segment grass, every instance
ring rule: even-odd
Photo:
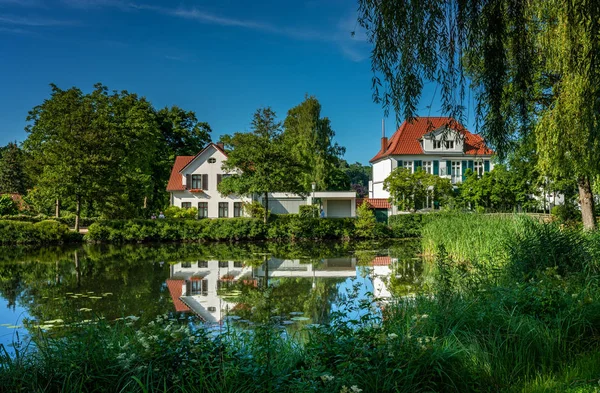
[[[374,302],[353,302],[359,288],[351,289],[343,306],[357,318],[348,320],[344,313],[335,313],[328,325],[310,327],[289,338],[278,321],[265,313],[265,319],[252,330],[229,329],[218,335],[164,318],[142,325],[132,322],[111,325],[101,322],[93,326],[73,330],[66,337],[37,336],[35,348],[12,358],[5,356],[0,359],[0,386],[9,391],[75,392],[84,391],[147,392],[407,392],[598,392],[600,375],[600,285],[598,263],[600,252],[600,235],[577,232],[512,216],[494,217],[470,215],[440,216],[439,222],[429,222],[424,229],[423,244],[432,257],[425,291],[413,298],[403,298],[386,304],[381,315],[378,310],[382,304]],[[265,289],[263,303],[268,311],[270,291]]]

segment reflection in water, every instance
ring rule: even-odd
[[[146,324],[160,315],[200,317],[203,321],[220,324],[229,317],[246,324],[261,322],[275,316],[284,322],[327,323],[332,311],[338,311],[341,303],[347,301],[346,295],[358,282],[362,288],[360,295],[363,299],[370,292],[383,301],[391,297],[411,295],[420,284],[422,268],[418,254],[419,242],[365,243],[332,242],[287,244],[273,243],[127,245],[123,246],[89,245],[77,247],[29,248],[16,247],[0,249],[0,344],[10,343],[16,330],[23,335],[41,328],[53,334],[61,334],[61,329],[99,318],[109,320],[134,316]]]

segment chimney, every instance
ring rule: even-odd
[[[385,135],[385,121],[386,120],[382,119],[382,130],[381,147],[381,151],[384,152],[387,150],[388,140],[388,139]]]
[[[220,141],[216,143],[217,147],[218,147],[222,150],[224,150],[224,143]]]

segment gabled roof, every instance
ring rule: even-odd
[[[170,178],[167,187],[167,191],[179,191],[186,190],[182,183],[182,177],[180,171],[192,161],[195,156],[177,156],[171,172]]]
[[[184,284],[184,280],[167,279],[166,282],[174,305],[177,312],[184,312],[191,311],[190,309],[180,298],[182,295],[182,289]]]
[[[449,117],[420,117],[415,119],[410,123],[405,120],[398,129],[392,136],[387,143],[369,162],[374,162],[390,155],[417,155],[424,154],[420,141],[424,135],[440,128],[445,127],[455,130],[464,135],[464,154],[471,155],[491,155],[494,153],[491,149],[487,148],[483,140],[479,135],[470,133],[464,126],[454,119]]]
[[[389,256],[377,256],[371,261],[371,265],[374,266],[387,266],[391,264],[391,257]]]
[[[211,143],[194,156],[177,156],[174,163],[169,180],[167,187],[167,191],[181,191],[186,190],[182,183],[182,179],[181,172],[193,161],[210,147],[212,146],[222,153],[227,157],[227,155],[221,147],[213,143]]]

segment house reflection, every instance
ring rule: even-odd
[[[241,286],[260,287],[265,287],[269,279],[292,278],[313,279],[313,289],[317,279],[338,278],[351,278],[357,276],[356,259],[352,257],[317,260],[284,259],[272,257],[255,268],[240,261],[201,260],[191,262],[181,262],[171,265],[170,276],[166,281],[176,312],[195,314],[208,323],[220,323],[227,314],[239,307],[253,306],[239,303],[236,295],[238,291],[230,289]]]

